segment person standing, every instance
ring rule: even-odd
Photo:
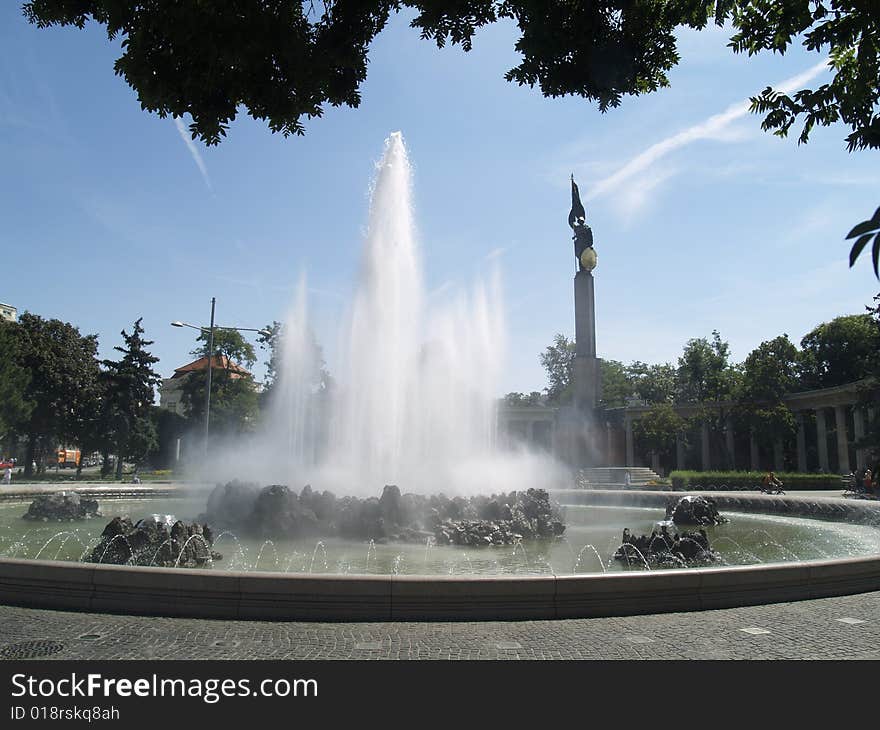
[[[11,482],[12,470],[8,464],[4,469],[2,481],[4,485],[9,485]]]

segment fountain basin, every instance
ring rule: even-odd
[[[8,559],[0,560],[0,602],[36,608],[166,616],[235,619],[338,621],[528,619],[577,618],[712,609],[843,595],[880,589],[880,556],[862,558],[702,569],[675,569],[649,572],[560,576],[512,576],[508,577],[299,575],[280,573],[214,572],[186,569],[144,568]]]
[[[237,619],[310,620],[449,620],[573,618],[712,609],[843,595],[880,589],[880,558],[879,554],[854,557],[726,567],[564,575],[501,575],[497,576],[297,574],[279,572],[215,571],[103,565],[11,558],[0,559],[0,602],[42,608],[152,615]],[[785,508],[787,514],[808,514],[813,518],[840,521],[842,514],[865,524],[880,524],[879,507],[840,499],[811,500],[793,497],[738,496],[737,510],[752,508],[772,512]],[[670,493],[613,492],[613,498],[600,491],[579,492],[585,501],[663,506]],[[724,495],[712,494],[723,511],[730,508]]]

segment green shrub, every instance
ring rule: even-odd
[[[690,471],[680,470],[671,472],[669,476],[674,489],[687,490],[738,490],[759,488],[766,472],[750,471]],[[833,474],[786,473],[776,473],[777,478],[782,481],[784,490],[841,490],[841,476]]]

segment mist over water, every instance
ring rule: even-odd
[[[341,494],[378,495],[385,484],[397,484],[403,492],[471,494],[550,486],[565,473],[548,455],[500,448],[497,442],[497,396],[506,349],[500,278],[496,272],[469,291],[445,297],[442,305],[430,306],[426,295],[412,202],[412,171],[401,134],[395,131],[388,139],[374,179],[361,268],[348,316],[340,323],[340,367],[333,374],[335,386],[329,393],[319,389],[319,367],[308,322],[307,287],[303,276],[284,324],[279,371],[267,419],[252,445],[238,448],[235,460],[216,459],[206,475],[213,480],[237,478],[272,483],[285,483],[297,490],[306,483]]]

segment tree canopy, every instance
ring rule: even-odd
[[[869,314],[840,316],[826,323],[820,324],[804,337],[801,342],[802,378],[805,388],[823,388],[854,382],[872,374],[880,347],[880,333]]]
[[[30,380],[30,374],[19,364],[18,348],[12,324],[0,320],[0,440],[15,430],[16,426],[25,421],[31,412],[33,405],[26,397],[26,390]]]
[[[142,108],[162,116],[191,114],[191,133],[209,145],[219,143],[242,105],[253,118],[265,121],[273,132],[304,134],[303,120],[322,116],[324,105],[359,107],[361,85],[366,78],[370,43],[385,28],[391,13],[407,8],[417,13],[410,24],[440,48],[449,43],[470,51],[477,29],[502,20],[514,21],[520,34],[515,46],[523,60],[506,74],[506,80],[539,88],[545,96],[578,95],[597,103],[602,110],[619,105],[623,96],[651,92],[668,85],[667,73],[678,61],[675,33],[677,26],[705,27],[716,3],[650,0],[604,3],[549,3],[530,0],[462,0],[452,3],[435,0],[373,0],[324,2],[321,10],[300,0],[230,0],[220,3],[159,3],[142,0],[31,0],[22,6],[26,19],[40,27],[69,26],[83,28],[89,19],[105,27],[110,40],[123,35],[123,51],[113,68],[136,92]]]
[[[77,442],[82,421],[81,412],[91,404],[87,401],[97,392],[96,383],[99,376],[97,354],[97,336],[81,334],[75,326],[56,319],[47,320],[25,311],[17,323],[4,325],[11,328],[15,342],[16,364],[31,376],[24,390],[24,398],[31,406],[27,415],[17,425],[17,431],[28,438],[25,472],[29,477],[42,439],[54,438],[60,441]],[[45,447],[58,445],[45,443]]]
[[[689,402],[719,401],[726,399],[732,392],[735,380],[735,372],[729,362],[729,344],[721,339],[719,332],[714,330],[711,343],[707,338],[695,338],[688,341],[678,362],[678,396],[680,401]]]
[[[508,81],[537,88],[547,97],[577,95],[597,104],[601,112],[619,105],[624,97],[653,92],[669,85],[668,73],[680,60],[675,32],[681,28],[703,29],[710,23],[732,27],[730,47],[735,53],[786,52],[795,44],[828,57],[833,77],[817,87],[784,94],[768,87],[752,98],[752,111],[764,115],[762,128],[784,137],[799,122],[798,142],[806,143],[815,127],[842,123],[850,128],[845,140],[850,151],[880,146],[880,4],[863,0],[613,0],[605,3],[549,2],[534,0],[399,0],[325,1],[320,8],[300,0],[228,0],[214,3],[99,0],[31,0],[22,4],[25,17],[38,27],[71,26],[82,28],[91,20],[105,27],[109,38],[125,37],[114,70],[135,90],[142,108],[163,117],[191,115],[190,134],[210,145],[219,143],[243,106],[251,116],[284,135],[305,133],[303,120],[322,116],[325,105],[359,107],[371,41],[385,28],[391,14],[406,9],[416,12],[411,25],[440,48],[449,43],[470,51],[477,29],[503,20],[514,23],[519,34],[514,46],[522,61],[504,75]],[[862,225],[850,254],[852,264],[874,235],[872,254],[876,274],[880,257],[880,209]]]
[[[570,340],[562,334],[556,334],[552,344],[548,346],[540,356],[540,362],[547,373],[549,385],[545,390],[548,404],[553,405],[561,405],[571,402],[573,395],[573,372],[575,353],[575,342]]]
[[[735,413],[738,421],[762,441],[774,441],[792,436],[796,429],[796,422],[792,413],[783,403],[783,396],[802,388],[799,381],[799,362],[801,355],[785,333],[769,341],[763,342],[745,358],[742,368],[742,377],[736,390],[736,402]]]
[[[253,345],[238,331],[234,329],[215,328],[213,336],[213,355],[224,359],[225,367],[230,367],[234,364],[239,364],[249,368],[253,367],[257,358]],[[210,333],[203,330],[196,338],[200,345],[191,351],[191,355],[202,357],[208,354]]]

